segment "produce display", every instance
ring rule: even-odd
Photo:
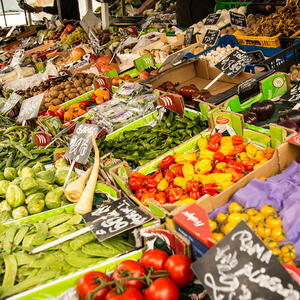
[[[127,0],[123,9],[121,1],[110,1],[108,24],[104,21],[103,3],[93,14],[80,4],[81,20],[66,20],[56,17],[37,21],[37,25],[0,27],[0,299],[112,300],[255,299],[300,299],[300,290],[296,282],[300,277],[299,190],[300,156],[299,139],[300,123],[299,100],[300,60],[299,54],[300,10],[296,1],[216,2],[214,13],[221,15],[216,24],[204,25],[211,16],[186,21],[193,25],[187,28],[181,26],[179,13],[193,18],[203,11],[187,11],[173,0]],[[237,58],[223,60],[235,50],[254,56],[251,69]],[[208,29],[219,30],[215,46],[203,45],[202,40]],[[224,75],[214,66],[223,61]],[[185,9],[193,9],[202,1],[195,1]],[[238,230],[243,226],[243,234],[237,238]],[[229,72],[240,74],[231,78]]]
[[[274,152],[273,148],[269,147],[263,150],[259,149],[255,145],[244,142],[243,137],[236,135],[232,137],[222,137],[221,133],[216,133],[207,138],[202,138],[198,139],[199,155],[193,150],[186,153],[177,153],[174,155],[169,155],[162,159],[159,164],[160,168],[152,175],[147,175],[137,172],[130,173],[129,185],[131,189],[142,204],[147,206],[147,199],[154,199],[161,204],[189,204],[193,203],[201,197],[206,194],[213,196],[217,195],[231,186],[250,172],[256,169],[272,158]]]

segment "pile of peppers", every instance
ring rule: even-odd
[[[243,177],[269,160],[273,155],[274,149],[268,146],[263,150],[257,147],[253,144],[249,144],[244,141],[243,137],[239,135],[223,137],[221,133],[216,133],[207,138],[202,138],[198,139],[199,154],[192,150],[184,154],[180,153],[166,156],[160,163],[160,167],[154,174],[146,175],[139,172],[132,172],[130,176],[129,183],[131,189],[142,204],[147,206],[149,199],[154,199],[161,204],[189,204],[193,203],[203,195],[207,194],[214,196],[228,188]]]

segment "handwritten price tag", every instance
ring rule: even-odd
[[[243,14],[237,13],[232,11],[228,12],[230,13],[230,20],[232,25],[236,25],[237,26],[246,28],[247,27],[247,23],[246,16]]]
[[[205,22],[204,25],[213,25],[217,24],[221,15],[222,14],[216,13],[212,13],[214,14],[209,14],[207,17]]]
[[[205,34],[201,43],[205,45],[211,45],[209,46],[215,45],[218,39],[220,34],[220,30],[208,29]]]

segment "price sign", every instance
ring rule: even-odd
[[[37,117],[39,112],[40,106],[44,96],[44,93],[43,93],[27,99],[23,101],[21,107],[20,112],[17,119],[18,122],[23,122]]]
[[[92,136],[93,132],[96,138],[99,132],[99,128],[97,125],[91,124],[82,123],[78,123],[76,126],[73,134],[68,148],[65,154],[66,157],[71,160],[81,164],[86,164],[88,160],[92,147]]]
[[[201,43],[205,45],[215,45],[218,39],[220,34],[220,30],[208,29],[207,30],[205,34]]]
[[[184,45],[186,46],[191,44],[192,43],[193,33],[194,32],[194,28],[189,28],[185,31],[184,40]]]
[[[222,14],[217,13],[213,13],[208,15],[204,24],[205,25],[213,25],[217,24],[221,15]]]
[[[280,100],[291,102],[299,102],[300,100],[300,82],[297,82],[294,86],[283,95],[280,98]]]
[[[114,201],[95,210],[87,214],[83,215],[84,220],[90,228],[98,240],[100,242],[119,234],[130,229],[140,226],[150,221],[152,218],[137,206],[129,199],[124,197],[122,199]]]
[[[265,57],[262,51],[260,50],[256,50],[258,51],[247,52],[247,54],[253,58],[252,62],[253,64],[257,64],[263,62],[265,59]]]
[[[247,23],[246,16],[243,14],[238,13],[231,11],[229,11],[230,15],[230,21],[232,25],[235,25],[241,27],[245,27],[245,28],[247,27]]]
[[[159,99],[159,104],[180,115],[183,116],[184,112],[184,101],[182,96],[177,94],[165,93]]]
[[[22,97],[14,92],[13,92],[7,100],[4,105],[1,109],[0,112],[3,114],[7,114],[22,98]]]
[[[246,300],[259,299],[286,299],[295,300],[300,298],[300,287],[274,255],[273,256],[272,252],[248,226],[243,220],[227,235],[218,243],[192,265],[192,269],[207,291],[212,299],[242,299]]]
[[[154,59],[153,59],[152,55],[148,54],[150,55],[145,55],[135,60],[134,59],[134,63],[136,67],[139,72],[143,70],[148,69],[150,67],[155,67]]]
[[[238,86],[238,95],[241,103],[248,99],[252,96],[257,95],[260,91],[259,82],[257,79],[253,78],[249,78],[243,82]]]
[[[241,72],[242,72],[247,64],[251,63],[253,58],[246,53],[244,53],[239,50],[235,50],[221,61],[217,64],[215,65],[220,71],[224,73],[228,76],[232,78],[236,76]]]
[[[75,70],[79,69],[80,68],[89,64],[90,62],[90,56],[92,55],[88,54],[86,54],[82,56],[80,60],[74,62],[72,66],[74,69]]]
[[[105,76],[99,75],[101,76],[96,77],[93,82],[95,89],[101,88],[105,88],[109,90],[111,93],[112,89],[112,85],[111,78],[109,76]]]
[[[38,42],[39,45],[43,44],[44,38],[44,33],[43,33],[39,35]]]
[[[191,47],[187,47],[187,48],[178,51],[168,56],[165,61],[161,64],[160,68],[164,67],[165,66],[171,64],[169,65],[174,65],[181,62],[185,56],[190,50]]]

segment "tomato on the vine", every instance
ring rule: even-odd
[[[153,267],[155,271],[163,270],[164,264],[166,260],[167,260],[169,256],[165,251],[158,249],[153,249],[148,251],[143,254],[140,260],[140,263],[145,267]]]
[[[176,254],[171,256],[166,260],[166,261],[164,265],[164,270],[165,268],[168,272],[172,280],[181,287],[189,285],[192,281],[194,277],[194,274],[191,269],[191,264],[192,262],[190,258],[184,255],[180,254]]]
[[[113,280],[118,280],[129,276],[134,277],[140,277],[145,275],[146,273],[145,269],[140,263],[133,260],[126,260],[118,264],[118,265],[113,274],[112,277]],[[132,279],[126,281],[126,286],[131,286],[136,288],[140,290],[144,287],[144,283],[141,281]]]
[[[139,289],[135,288],[131,286],[127,286],[122,294],[117,294],[112,290],[109,291],[105,298],[105,300],[142,300],[144,299],[142,294]]]
[[[179,289],[177,285],[171,279],[167,278],[157,278],[144,292],[144,299],[147,300],[178,300],[179,298]]]
[[[111,280],[108,276],[101,272],[95,271],[90,271],[92,272],[88,272],[81,277],[78,282],[76,287],[77,291],[81,298],[81,299],[86,300],[87,298],[88,293],[92,291],[97,288],[100,284],[100,279],[102,279],[107,282]],[[103,300],[108,292],[110,290],[108,286],[104,287],[104,288],[97,292],[94,299],[97,300]]]

